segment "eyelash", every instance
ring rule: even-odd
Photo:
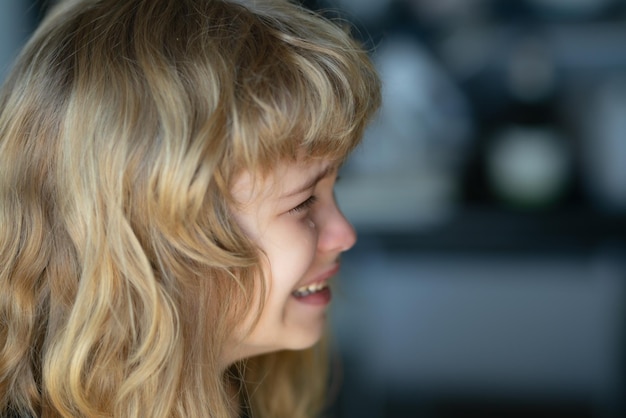
[[[290,214],[294,214],[308,209],[317,201],[317,197],[315,195],[311,195],[311,196],[297,206],[288,211]]]

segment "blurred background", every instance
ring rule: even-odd
[[[359,244],[345,256],[331,317],[338,349],[336,398],[328,415],[338,418],[404,418],[509,417],[591,418],[626,417],[626,79],[626,0],[309,0],[304,5],[355,25],[357,35],[370,51],[384,83],[384,104],[356,153],[345,166],[337,191],[340,204],[359,232]],[[41,17],[49,1],[5,0],[0,4],[0,75],[4,74],[17,50]]]

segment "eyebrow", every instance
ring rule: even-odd
[[[288,192],[284,194],[281,198],[285,198],[300,194],[301,193],[314,187],[319,181],[328,176],[331,172],[335,171],[338,167],[334,165],[329,165],[322,170],[310,179],[296,189]]]

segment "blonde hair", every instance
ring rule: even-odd
[[[326,358],[324,344],[299,352],[280,352],[252,358],[223,371],[219,364],[220,351],[234,326],[251,310],[251,293],[265,290],[259,279],[259,252],[230,217],[232,181],[243,168],[266,174],[279,159],[294,159],[304,150],[310,156],[343,160],[358,143],[365,125],[380,103],[379,81],[365,53],[342,28],[300,7],[281,1],[163,0],[67,0],[50,13],[24,49],[5,84],[0,105],[0,412],[46,417],[227,417],[233,415],[227,381],[237,380],[253,416],[298,418],[315,415],[324,399]]]

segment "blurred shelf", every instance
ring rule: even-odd
[[[429,227],[398,229],[376,228],[374,224],[361,228],[357,227],[359,234],[358,250],[377,249],[395,253],[408,253],[428,251],[443,252],[481,252],[543,254],[582,254],[604,249],[621,252],[626,250],[626,214],[608,215],[585,210],[558,210],[547,212],[533,213],[474,207],[462,210],[445,221]]]

